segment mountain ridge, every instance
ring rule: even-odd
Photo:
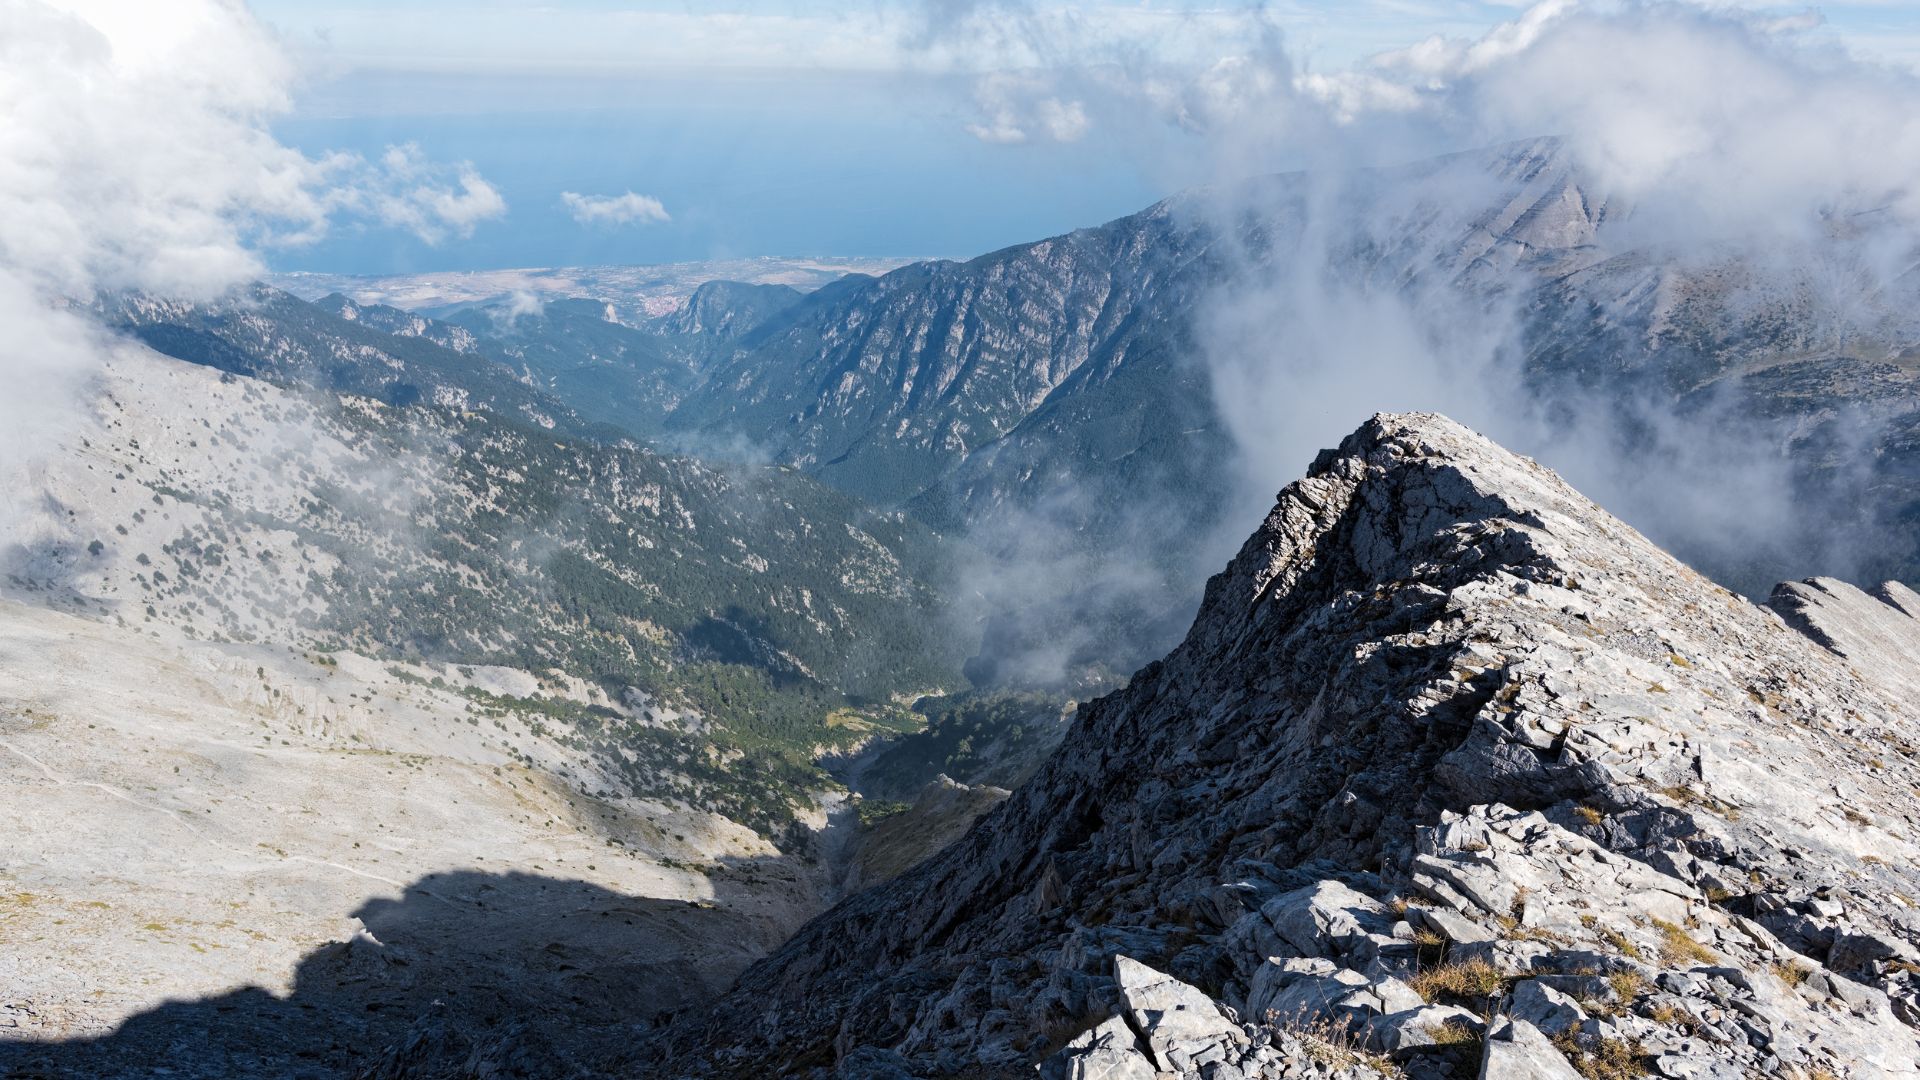
[[[1064,743],[1037,775],[953,846],[892,882],[845,901],[746,972],[726,1001],[676,1020],[663,1045],[688,1075],[737,1075],[763,1068],[853,1076],[1018,1073],[1065,1045],[1067,1076],[1158,1051],[1150,1018],[1132,1014],[1143,1050],[1073,1039],[1129,1007],[1122,954],[1165,972],[1226,1006],[1206,1054],[1174,1070],[1163,1055],[1146,1073],[1198,1074],[1199,1060],[1235,1062],[1242,1075],[1281,1075],[1246,1047],[1299,1040],[1248,1006],[1282,979],[1355,970],[1361,987],[1419,981],[1419,951],[1386,925],[1350,941],[1331,929],[1275,940],[1275,928],[1327,878],[1364,895],[1336,906],[1369,911],[1409,905],[1449,931],[1456,956],[1481,956],[1509,987],[1542,994],[1573,969],[1626,972],[1610,1013],[1597,997],[1570,1028],[1569,1056],[1656,1044],[1701,1068],[1845,1066],[1911,1076],[1919,1011],[1908,968],[1920,922],[1887,897],[1913,891],[1914,719],[1817,645],[1666,555],[1543,469],[1435,416],[1380,416],[1314,463],[1220,576],[1183,644],[1116,693],[1082,707]],[[1624,899],[1650,883],[1666,900],[1639,899],[1714,962],[1739,966],[1772,1036],[1699,1046],[1661,1020],[1665,999],[1699,960]],[[1581,892],[1542,891],[1565,852],[1606,851],[1603,879],[1581,870],[1592,919],[1578,919]],[[1816,1013],[1814,989],[1781,991],[1769,964],[1813,970],[1845,1014]],[[1847,816],[1806,797],[1810,774],[1846,794]],[[1533,881],[1524,935],[1497,921]],[[1869,768],[1862,738],[1906,750]],[[1451,830],[1486,836],[1477,847],[1433,839]],[[1388,1015],[1378,1001],[1351,1022]]]

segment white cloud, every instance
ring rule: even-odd
[[[584,195],[569,191],[561,193],[561,200],[575,221],[585,225],[600,225],[653,224],[670,221],[671,217],[660,200],[651,196],[636,194],[630,190],[618,196]]]
[[[1497,62],[1520,54],[1533,47],[1548,26],[1579,7],[1579,0],[1543,0],[1526,9],[1519,18],[1497,25],[1476,41],[1434,36],[1407,48],[1385,52],[1373,58],[1372,66],[1384,70],[1400,70],[1417,77],[1434,77],[1483,69]]]
[[[1389,107],[1437,129],[1461,145],[1543,134],[1562,134],[1597,185],[1665,226],[1682,219],[1730,232],[1800,227],[1835,209],[1891,206],[1912,221],[1920,221],[1920,82],[1908,73],[1854,60],[1836,47],[1806,39],[1802,22],[1667,4],[1597,4],[1552,0],[1473,42],[1436,42],[1379,57],[1357,77],[1383,80],[1403,93]],[[1354,118],[1357,140],[1378,140],[1364,113]]]
[[[157,8],[135,3],[74,3],[10,3],[0,10],[0,157],[9,164],[0,174],[0,258],[9,271],[46,290],[82,294],[97,286],[145,288],[181,294],[203,294],[260,270],[247,242],[264,234],[305,235],[322,226],[327,208],[315,191],[321,167],[273,141],[264,121],[288,106],[284,88],[292,73],[259,30],[236,5],[212,2],[170,4],[161,18]]]
[[[20,472],[53,435],[85,421],[84,384],[122,343],[110,340],[73,307],[101,290],[136,289],[183,299],[209,299],[262,274],[261,247],[312,241],[342,216],[393,224],[429,237],[460,234],[504,209],[497,193],[468,166],[443,175],[412,148],[401,148],[376,164],[338,153],[313,160],[276,142],[268,125],[287,110],[294,69],[238,0],[10,0],[0,4],[0,300],[0,379],[0,520],[13,493],[30,490]]]
[[[322,167],[277,144],[264,130],[264,119],[285,108],[289,71],[263,35],[236,5],[212,2],[153,5],[78,1],[0,4],[0,223],[0,374],[8,387],[0,397],[0,527],[11,526],[13,497],[35,489],[23,479],[34,450],[83,419],[80,389],[115,346],[69,306],[103,288],[138,288],[188,297],[208,297],[262,270],[249,245],[264,238],[311,235],[323,226],[327,207],[315,189]]]
[[[978,118],[965,124],[965,129],[976,138],[989,143],[1014,144],[1041,139],[1064,143],[1077,141],[1086,135],[1091,125],[1083,102],[1055,96],[1051,82],[1044,77],[1014,73],[997,73],[982,78],[975,84],[974,95]]]
[[[1565,136],[1588,176],[1654,228],[1685,218],[1693,229],[1799,228],[1834,208],[1891,205],[1920,221],[1920,80],[1905,70],[1855,59],[1820,30],[1819,19],[1717,6],[1632,0],[1543,0],[1475,37],[1431,37],[1336,70],[1313,69],[1291,46],[1275,8],[1194,13],[1039,7],[1013,0],[950,1],[932,6],[919,41],[930,67],[977,74],[965,129],[985,142],[1010,143],[1081,140],[1098,128],[1109,138],[1137,143],[1145,163],[1170,188],[1330,162],[1389,162],[1545,134]]]
[[[1186,133],[1195,171],[1219,181],[1306,164],[1297,214],[1277,219],[1273,251],[1249,251],[1233,265],[1232,234],[1213,253],[1231,264],[1200,308],[1199,354],[1214,379],[1216,404],[1241,449],[1252,506],[1312,453],[1376,408],[1444,410],[1544,460],[1650,534],[1724,570],[1740,566],[1843,567],[1859,550],[1860,521],[1822,511],[1821,497],[1797,488],[1777,431],[1747,411],[1734,388],[1720,401],[1698,387],[1683,411],[1664,379],[1619,377],[1590,392],[1569,383],[1544,391],[1523,367],[1533,343],[1530,269],[1505,275],[1496,257],[1454,274],[1460,241],[1533,205],[1516,184],[1557,185],[1564,160],[1555,153],[1539,175],[1486,171],[1475,155],[1421,168],[1419,182],[1374,182],[1347,169],[1554,134],[1572,160],[1577,213],[1559,227],[1583,264],[1626,253],[1675,296],[1723,295],[1728,310],[1780,311],[1809,350],[1901,328],[1914,289],[1905,280],[1920,240],[1920,82],[1910,73],[1854,58],[1800,20],[1681,4],[1552,0],[1477,38],[1427,40],[1339,72],[1297,72],[1279,58],[1246,61],[1218,72],[1118,81],[1108,106]],[[1231,183],[1196,202],[1222,224],[1242,221]],[[1625,373],[1660,360],[1628,343],[1607,361]],[[1354,252],[1369,252],[1406,273],[1383,274]],[[1862,450],[1836,463],[1836,477],[1868,459]],[[1873,445],[1872,421],[1860,419],[1859,448]],[[1705,266],[1696,291],[1684,275]]]
[[[415,143],[388,147],[376,166],[355,160],[351,163],[352,183],[344,188],[348,205],[363,205],[375,218],[390,226],[405,229],[429,244],[438,244],[450,236],[470,237],[479,223],[504,216],[507,209],[504,197],[467,162],[451,167],[430,162]]]

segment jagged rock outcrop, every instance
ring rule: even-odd
[[[1545,470],[1436,415],[1381,415],[1315,462],[1217,578],[1185,642],[1118,692],[1083,708],[1060,750],[1033,779],[942,854],[817,918],[710,1009],[682,1016],[636,1063],[675,1075],[1030,1075],[1234,1077],[1406,1071],[1410,1075],[1788,1075],[1913,1076],[1920,1044],[1917,703],[1657,549]]]

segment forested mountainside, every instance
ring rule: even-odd
[[[526,381],[570,402],[588,416],[643,437],[655,436],[698,378],[697,361],[707,344],[698,338],[669,336],[618,321],[611,304],[587,299],[555,299],[528,310],[494,304],[468,306],[446,312],[444,318],[481,336],[484,347],[514,367]]]
[[[622,324],[609,303],[578,298],[551,300],[524,310],[510,303],[459,305],[439,319],[382,305],[358,303],[336,292],[312,302],[321,310],[389,334],[422,338],[488,359],[511,370],[515,378],[566,403],[583,417],[638,439],[658,434],[665,418],[697,378],[695,359],[706,345],[700,337],[688,334],[684,340]]]
[[[678,309],[658,317],[654,323],[662,333],[686,336],[701,336],[711,341],[732,341],[748,335],[800,303],[807,294],[788,285],[776,284],[754,284],[723,280],[701,283]],[[842,289],[850,281],[869,280],[865,274],[850,274],[831,285]]]

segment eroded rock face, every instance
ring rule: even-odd
[[[1618,1060],[1671,1077],[1803,1072],[1914,1076],[1920,1011],[1916,740],[1915,700],[1665,555],[1547,471],[1436,415],[1381,415],[1313,464],[1209,590],[1185,643],[1119,691],[1085,708],[1049,765],[953,846],[896,880],[841,903],[748,973],[714,1010],[680,1018],[659,1047],[679,1072],[869,1072],[875,1060],[909,1075],[1023,1073],[1042,1060],[1053,1075],[1135,1075],[1141,1053],[1156,1076],[1274,1076],[1403,1067],[1413,1074],[1557,1075]],[[1140,967],[1184,986],[1229,1021],[1212,1046],[1164,1056],[1134,999]]]

